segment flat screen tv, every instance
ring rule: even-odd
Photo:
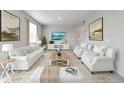
[[[51,34],[51,40],[58,40],[65,41],[66,37],[66,32],[54,32],[52,33]]]

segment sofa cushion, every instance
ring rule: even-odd
[[[31,53],[39,49],[37,48],[39,47],[33,46],[26,46],[28,47],[24,47],[24,51],[26,55]]]
[[[38,47],[34,46],[35,47],[31,47],[33,51],[35,51],[39,49]]]
[[[32,53],[34,50],[33,51],[32,47],[27,47],[26,50],[27,54]]]
[[[26,55],[24,51],[24,48],[18,48],[16,49],[15,50],[16,56],[25,56]]]
[[[83,62],[87,64],[88,64],[92,62],[94,57],[96,56],[94,55],[92,55],[91,52],[84,52],[86,53],[82,55]]]
[[[82,43],[81,46],[81,48],[86,49],[86,48],[88,44],[89,43]]]
[[[90,44],[88,44],[87,47],[86,51],[87,50],[88,51],[92,51],[93,46]]]
[[[94,46],[93,51],[99,54],[99,56],[104,56],[105,54],[105,46],[101,46],[97,45],[98,46]]]
[[[99,56],[99,54],[95,52],[91,51],[84,52],[86,53],[84,54],[89,55],[93,57],[98,56]]]
[[[92,57],[99,56],[99,53],[93,52],[90,53],[90,54]]]
[[[41,50],[37,50],[29,54],[27,54],[27,59],[28,61],[32,61],[36,59],[37,57],[41,52]]]

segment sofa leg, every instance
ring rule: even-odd
[[[94,74],[94,72],[91,72],[91,74]]]
[[[110,71],[110,73],[113,73],[113,71]]]
[[[84,64],[82,61],[80,62],[83,64]]]

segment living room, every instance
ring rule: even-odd
[[[19,29],[18,38],[11,38],[5,37],[1,34],[1,40],[0,45],[1,49],[1,78],[0,82],[10,82],[14,83],[14,82],[18,83],[20,82],[24,83],[28,82],[33,83],[40,83],[42,78],[42,82],[64,83],[75,82],[92,82],[96,83],[101,82],[101,83],[118,82],[124,82],[123,65],[124,67],[123,60],[123,44],[121,41],[123,40],[123,36],[122,32],[123,28],[124,11],[110,10],[71,10],[5,10],[1,10],[1,20],[2,27],[1,31],[6,31],[6,26],[12,27],[14,23],[10,23],[15,21],[16,25]],[[53,76],[56,80],[51,80],[48,75],[45,77],[48,70],[45,69],[45,67],[52,64],[48,59],[53,60],[57,59],[56,56],[57,52],[61,52],[62,49],[61,57],[68,62],[61,64],[60,59],[54,63],[57,65],[58,63],[64,74],[60,74],[62,79],[62,80],[57,81],[57,75]],[[113,56],[113,58],[105,58],[99,59],[101,56],[91,53],[92,56],[96,55],[94,58],[98,57],[98,60],[91,66],[86,64],[88,63],[86,59],[89,58],[86,54],[86,48],[90,47],[91,45],[93,52],[99,50],[100,48],[104,46],[104,51],[109,51],[104,53],[102,56],[108,55],[108,57]],[[88,37],[91,29],[92,31],[92,26],[96,27],[97,26],[101,27],[102,32],[99,37],[93,38]],[[2,60],[4,58],[10,59],[7,55],[3,55],[3,51],[9,51],[13,47],[13,51],[10,57],[14,55],[14,60],[12,60],[14,65],[11,66],[6,60]],[[64,69],[70,69],[70,68],[80,73],[76,75],[70,75],[68,72],[66,75]],[[51,71],[56,69],[50,67]],[[91,62],[94,59],[87,59]],[[44,78],[50,79],[50,80],[44,80]],[[95,51],[95,47],[99,48]],[[39,74],[43,72],[43,76]],[[69,79],[65,77],[65,75],[69,77]],[[44,42],[43,38],[45,38],[45,45]],[[12,17],[14,19],[8,19]],[[11,35],[10,33],[6,35]],[[115,53],[110,51],[115,51]],[[75,15],[71,17],[71,15]],[[56,72],[50,72],[55,73]]]
[[[118,0],[110,1],[106,0],[102,1],[96,0],[29,0],[1,0],[0,5],[0,92],[11,93],[24,92],[28,92],[32,93],[36,92],[39,93],[43,92],[48,93],[59,93],[57,92],[64,93],[73,93],[77,92],[96,93],[102,92],[103,93],[109,92],[114,93],[123,92],[124,72],[124,64],[123,60],[124,50],[123,45],[124,13],[124,9],[123,0]]]

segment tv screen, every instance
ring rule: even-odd
[[[54,40],[58,40],[65,41],[66,36],[66,32],[53,32],[51,35],[51,39]]]

